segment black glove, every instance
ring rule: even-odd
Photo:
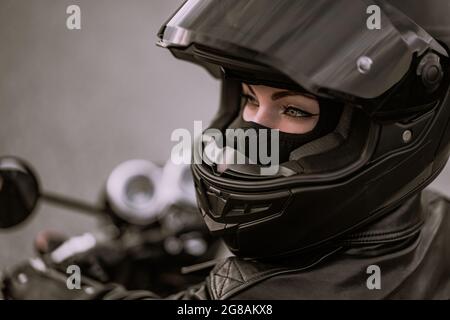
[[[103,283],[111,282],[115,281],[114,275],[121,262],[125,260],[125,251],[122,249],[121,242],[112,239],[102,243],[96,243],[94,247],[76,252],[80,249],[76,244],[77,239],[86,237],[86,235],[70,238],[55,232],[44,231],[39,233],[35,240],[35,248],[37,252],[45,262],[49,266],[64,273],[69,265],[77,265],[82,271],[83,275]],[[63,257],[55,251],[61,251],[62,247]],[[75,244],[75,248],[71,247],[71,243]],[[55,254],[58,256],[55,262]]]
[[[15,268],[10,272],[4,272],[0,286],[3,286],[2,293],[4,299],[17,300],[38,300],[42,299],[49,300],[57,299],[61,300],[70,299],[91,299],[95,298],[99,291],[104,289],[102,285],[81,275],[81,283],[79,288],[70,289],[71,286],[68,285],[68,280],[71,274],[66,274],[54,269],[48,268],[41,259],[36,258],[22,264]]]
[[[98,299],[115,300],[124,299],[131,300],[154,299],[162,299],[150,291],[128,291],[121,286],[113,283],[107,284],[102,284],[82,275],[80,289],[69,289],[67,282],[69,275],[43,265],[42,259],[33,259],[15,268],[12,272],[4,274],[4,278],[1,282],[3,286],[2,295],[1,299],[16,300],[91,300]]]

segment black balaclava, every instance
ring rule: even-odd
[[[319,120],[312,131],[302,134],[296,134],[279,131],[279,162],[282,163],[288,161],[291,152],[304,145],[312,141],[322,137],[334,131],[338,125],[343,109],[343,104],[327,99],[318,98],[320,109],[320,113]],[[254,122],[248,122],[243,119],[242,110],[239,115],[228,127],[230,129],[242,129],[245,131],[253,128],[257,134],[259,146],[259,130],[264,129],[268,129],[267,142],[267,148],[270,155],[270,128],[264,126]],[[249,158],[249,148],[247,144],[245,154]],[[232,148],[236,148],[237,143],[235,140]],[[260,163],[259,158],[254,162]]]

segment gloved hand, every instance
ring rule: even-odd
[[[47,264],[64,273],[69,265],[76,265],[82,270],[83,274],[97,281],[104,283],[114,281],[114,275],[115,269],[125,258],[125,253],[122,249],[120,241],[110,240],[99,244],[92,234],[85,234],[77,237],[69,238],[59,233],[52,231],[45,231],[38,234],[35,240],[34,246],[37,252]]]
[[[92,299],[95,292],[93,287],[102,288],[105,282],[109,281],[108,277],[103,268],[100,264],[104,264],[102,257],[114,258],[110,251],[103,248],[103,246],[97,246],[87,251],[72,255],[63,261],[56,263],[51,259],[51,254],[62,245],[70,240],[66,237],[58,233],[45,231],[41,233],[36,237],[35,244],[35,248],[40,257],[31,259],[17,266],[13,267],[8,270],[0,271],[0,300],[7,299],[19,300],[26,299]],[[68,280],[72,273],[67,271],[70,265],[76,265],[81,271],[80,275],[82,284],[79,289],[75,288],[67,284]]]
[[[81,275],[80,288],[74,288],[68,284],[71,274],[66,274],[54,269],[48,268],[41,259],[35,258],[23,263],[9,272],[4,272],[0,286],[2,286],[2,298],[10,300],[38,300],[42,299],[49,300],[57,299],[61,300],[70,299],[94,299],[99,290],[103,289],[102,285]]]
[[[103,284],[84,276],[81,277],[80,288],[72,288],[68,284],[69,275],[48,267],[43,262],[40,258],[31,259],[27,262],[22,264],[11,272],[4,273],[3,280],[0,279],[0,286],[4,286],[0,292],[0,299],[15,300],[88,300],[101,299],[110,300],[129,299],[133,300],[150,299],[162,299],[150,291],[128,291],[122,286],[113,283],[107,284]]]

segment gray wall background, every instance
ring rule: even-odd
[[[15,0],[0,0],[0,155],[17,155],[31,162],[39,174],[44,189],[69,195],[95,203],[110,171],[122,161],[133,158],[143,158],[162,163],[169,157],[171,147],[170,136],[173,129],[184,127],[192,130],[194,120],[210,121],[218,103],[219,83],[198,67],[173,59],[168,51],[155,47],[156,33],[163,22],[180,4],[181,0],[41,0],[37,1]],[[14,230],[0,231],[0,268],[12,265],[32,255],[32,240],[37,232],[43,229],[61,230],[70,235],[80,234],[95,227],[95,219],[57,208],[41,204],[32,219]],[[80,5],[82,12],[82,31],[71,31],[66,28],[66,7],[72,4]],[[450,193],[450,170],[448,166],[432,187]]]
[[[0,0],[0,155],[16,155],[28,160],[35,168],[45,189],[69,195],[95,203],[111,170],[122,161],[133,158],[145,158],[162,164],[169,158],[171,146],[170,135],[175,127],[193,129],[193,120],[209,121],[218,105],[219,82],[213,79],[199,67],[178,61],[166,50],[156,47],[156,34],[162,24],[183,1],[177,0],[74,0],[70,1],[58,0]],[[43,229],[64,230],[68,235],[80,234],[94,227],[96,220],[79,214],[46,205],[41,205],[31,220],[13,230],[0,231],[0,268],[11,265],[33,254],[32,241],[36,233]],[[73,31],[66,29],[66,7],[75,3],[81,7],[82,30]]]

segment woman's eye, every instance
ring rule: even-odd
[[[315,115],[308,112],[302,110],[297,107],[291,106],[285,106],[284,109],[283,114],[292,117],[297,118],[306,117],[310,117],[315,116]]]
[[[244,98],[245,104],[249,104],[258,106],[259,104],[255,97],[252,96],[247,94],[243,94],[242,96],[243,100]]]

